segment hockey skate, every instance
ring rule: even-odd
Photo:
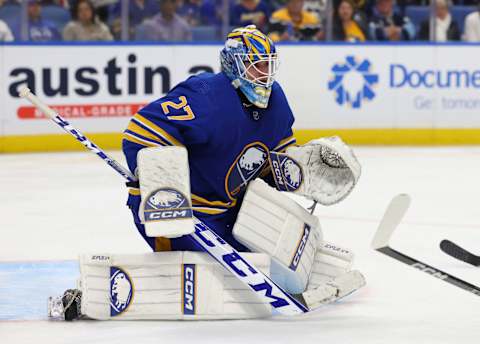
[[[48,302],[48,317],[52,319],[58,320],[63,319],[69,321],[80,319],[82,315],[81,312],[81,302],[82,292],[78,289],[67,289],[61,297],[49,297]]]

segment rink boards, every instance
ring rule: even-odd
[[[477,93],[480,86],[480,72],[476,57],[480,52],[480,45],[454,44],[450,45],[388,44],[345,45],[315,44],[279,45],[281,64],[278,79],[284,89],[296,117],[295,128],[299,143],[315,137],[339,133],[350,144],[480,144],[480,98]],[[205,71],[219,72],[218,53],[222,45],[180,44],[131,45],[115,44],[26,45],[7,44],[0,46],[0,70],[5,77],[0,80],[0,152],[59,150],[81,149],[80,145],[61,135],[61,131],[17,94],[20,87],[26,85],[82,131],[91,135],[105,148],[120,148],[121,134],[133,114],[145,104],[160,97],[179,82],[193,74]]]

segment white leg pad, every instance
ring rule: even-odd
[[[315,261],[312,270],[308,285],[309,288],[317,286],[330,280],[351,270],[354,258],[354,254],[350,251],[337,245],[326,242],[322,242],[315,256]]]
[[[239,319],[266,317],[271,316],[271,306],[237,280],[238,279],[205,253],[193,252],[160,252],[140,255],[83,255],[80,259],[82,298],[82,313],[90,318],[100,320],[126,320],[153,319],[170,320]],[[263,272],[268,274],[271,259],[265,254],[241,253]]]
[[[316,250],[322,239],[319,220],[290,198],[258,179],[250,183],[233,229],[233,234],[236,239],[253,251],[267,253],[272,257],[272,279],[287,291],[291,293],[300,293],[305,290],[312,267]]]
[[[302,295],[309,309],[314,309],[322,305],[336,301],[361,288],[366,284],[364,276],[358,270],[351,270],[353,263],[354,257],[353,253],[346,249],[334,244],[323,242],[317,251],[310,278],[307,289]]]

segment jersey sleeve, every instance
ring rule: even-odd
[[[282,89],[277,82],[274,86],[276,91],[280,94],[282,111],[285,111],[285,125],[282,131],[279,135],[281,138],[277,145],[271,151],[278,152],[283,152],[290,146],[296,144],[296,140],[293,133],[294,116],[288,103],[288,101]]]
[[[132,117],[123,136],[122,147],[129,169],[135,174],[137,166],[137,157],[138,151],[146,147],[169,146],[182,146],[187,147],[206,142],[209,136],[208,119],[208,114],[211,109],[209,96],[196,91],[195,82],[190,79],[180,84],[169,92],[166,96],[147,105]],[[140,190],[136,187],[129,187],[129,198],[127,204],[134,212],[138,211],[140,200]]]
[[[273,151],[278,152],[283,152],[290,146],[296,144],[296,138],[295,138],[291,127],[290,127],[285,134],[284,139],[282,139],[279,143],[273,150]]]
[[[292,145],[296,144],[296,139],[294,136],[292,128],[294,121],[294,117],[287,100],[285,95],[283,91],[279,85],[275,84],[275,88],[281,93],[281,97],[283,98],[281,103],[283,111],[286,111],[285,118],[286,116],[286,125],[280,135],[281,139],[273,149],[271,149],[271,152],[284,153],[287,148]],[[259,177],[273,187],[276,187],[270,164],[267,164],[263,169]]]
[[[136,165],[136,155],[139,150],[145,147],[166,146],[184,146],[186,147],[207,142],[209,135],[208,119],[207,119],[210,108],[210,101],[209,97],[200,93],[195,90],[195,83],[188,80],[176,87],[164,97],[157,100],[149,104],[136,113],[131,119],[123,136],[123,149],[130,170],[135,171]]]

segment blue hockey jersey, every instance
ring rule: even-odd
[[[175,145],[187,147],[189,158],[193,213],[206,223],[233,246],[239,247],[231,235],[231,228],[236,218],[247,183],[262,174],[269,174],[268,151],[282,151],[288,146],[295,143],[292,131],[294,117],[279,83],[273,85],[268,108],[260,109],[244,101],[225,74],[204,73],[189,78],[175,87],[165,96],[147,105],[134,115],[124,133],[123,148],[130,170],[135,172],[137,151],[145,147]],[[139,205],[139,190],[131,187],[128,203],[133,210],[137,226],[143,235],[136,213]],[[157,240],[155,244],[149,243],[155,250],[172,249],[171,243]]]

